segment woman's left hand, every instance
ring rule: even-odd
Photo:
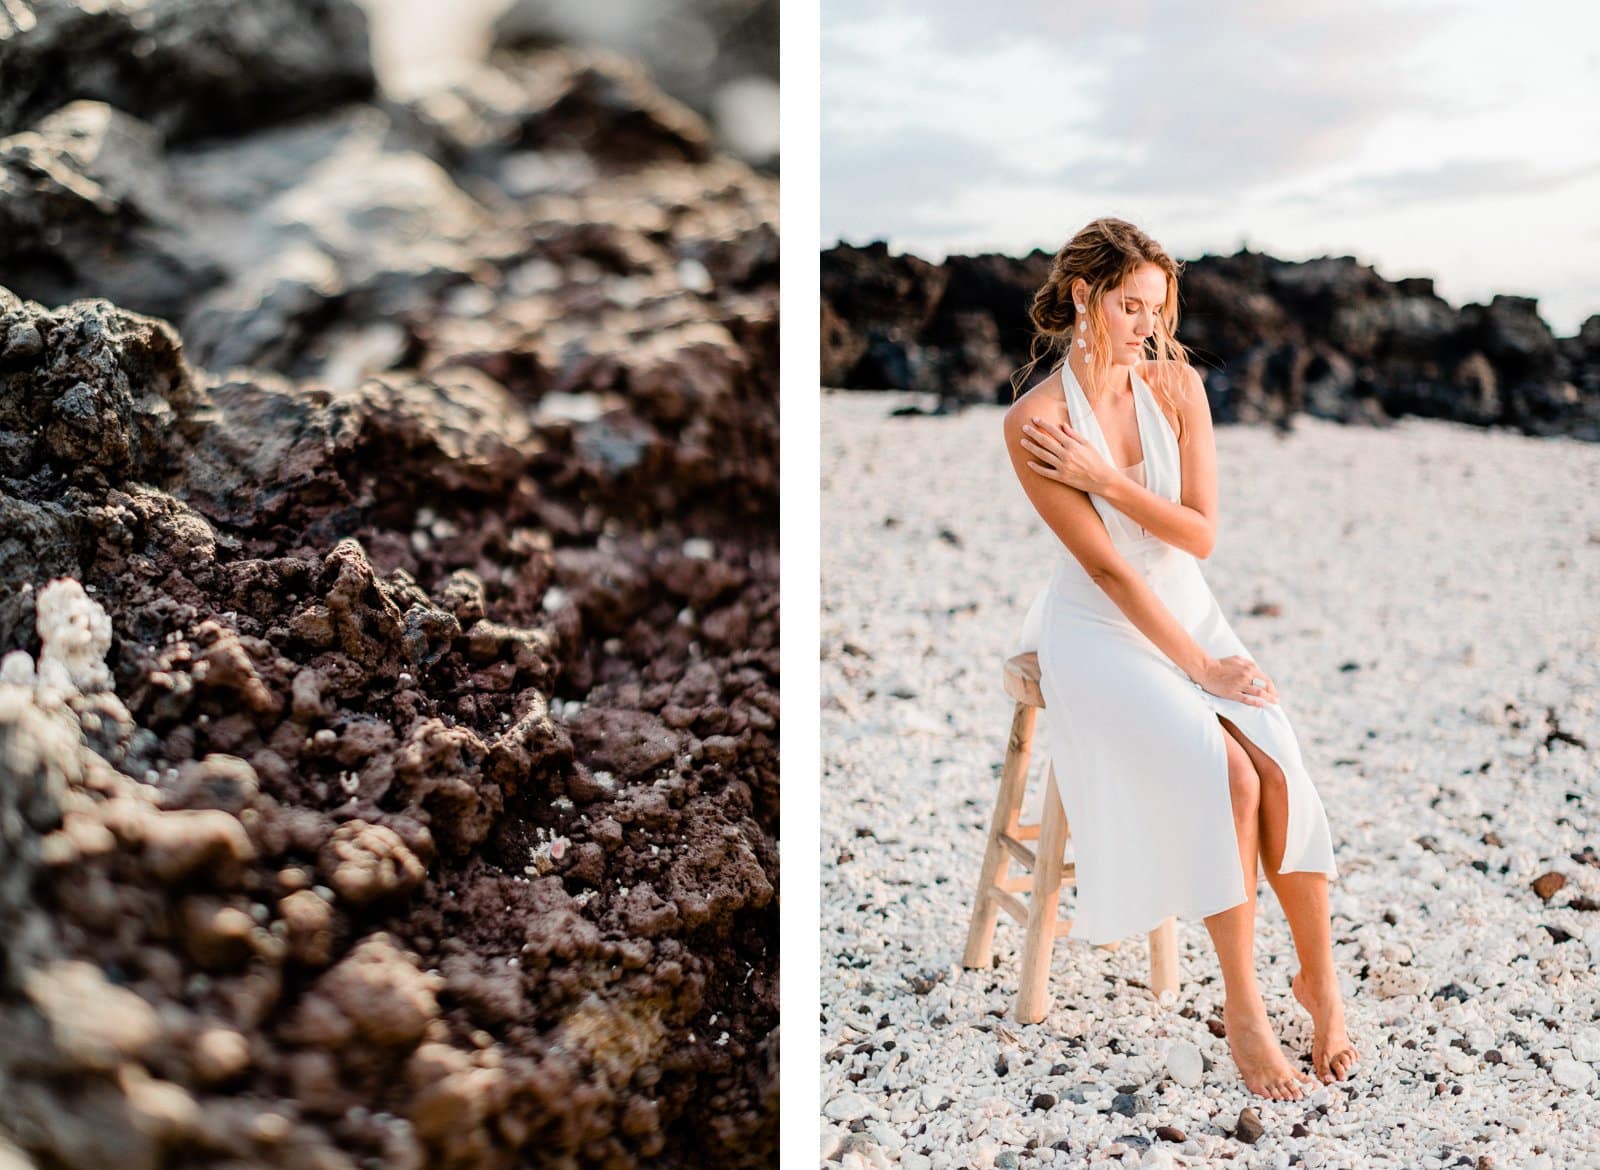
[[[1029,424],[1023,424],[1022,446],[1039,459],[1028,461],[1027,466],[1044,477],[1090,493],[1103,494],[1112,474],[1118,474],[1092,444],[1068,424],[1042,421],[1036,418]]]

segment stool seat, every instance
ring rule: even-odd
[[[1009,658],[1005,664],[1004,690],[1015,701],[1032,707],[1043,708],[1045,703],[1040,684],[1040,670],[1037,652],[1029,652]]]
[[[1021,975],[1015,1011],[1020,1023],[1038,1023],[1047,1012],[1049,962],[1054,940],[1069,933],[1073,921],[1056,915],[1062,883],[1077,883],[1076,863],[1064,863],[1064,850],[1071,837],[1058,786],[1054,760],[1046,773],[1042,821],[1026,825],[1019,820],[1038,709],[1045,708],[1037,653],[1030,652],[1006,659],[1003,676],[1005,692],[1014,700],[1013,717],[963,958],[968,968],[986,968],[992,965],[992,946],[998,915],[1002,910],[1025,927]],[[1170,916],[1148,934],[1150,953],[1150,991],[1155,995],[1178,986],[1175,920]],[[1014,861],[1024,872],[1013,877],[1008,870]],[[1116,950],[1117,941],[1100,944],[1103,950]]]

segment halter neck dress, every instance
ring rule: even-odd
[[[1281,872],[1318,872],[1338,877],[1325,810],[1306,768],[1284,702],[1257,706],[1208,694],[1132,623],[1060,543],[1051,574],[1029,608],[1009,653],[1038,652],[1044,701],[1042,742],[1055,772],[1076,855],[1076,892],[1069,937],[1101,943],[1152,930],[1170,915],[1198,920],[1246,901],[1231,803],[1224,730],[1216,716],[1225,716],[1282,769],[1288,783],[1288,825]],[[1194,556],[1153,536],[1098,494],[1089,497],[1120,553],[1140,572],[1179,622],[1214,658],[1251,654],[1229,625]],[[1131,381],[1143,459],[1136,465],[1148,490],[1175,502],[1181,498],[1181,465],[1177,437],[1144,379],[1135,370]],[[1059,366],[1071,425],[1115,465],[1104,434],[1068,363]]]

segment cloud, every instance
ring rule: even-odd
[[[974,181],[1002,181],[1021,177],[1014,160],[991,144],[937,128],[921,128],[880,138],[826,137],[822,145],[821,170],[823,189],[827,194],[824,233],[843,234],[852,224],[892,222],[896,233],[961,235],[976,225],[972,216],[951,216],[951,191]]]
[[[1452,159],[1434,166],[1366,175],[1314,191],[1290,193],[1283,197],[1282,203],[1344,213],[1359,213],[1381,208],[1391,210],[1418,203],[1442,204],[1467,199],[1497,196],[1546,193],[1600,172],[1600,161],[1585,162],[1559,171],[1545,171],[1515,157]]]
[[[1293,177],[1354,155],[1365,136],[1401,110],[1409,114],[1446,105],[1397,64],[1393,49],[1440,30],[1436,18],[1415,8],[1377,2],[1337,9],[1240,2],[1211,5],[1156,4],[1142,20],[1127,11],[1075,49],[1109,62],[1090,98],[1096,103],[1096,129],[1105,142],[1129,144],[1133,152],[1122,162],[1078,177],[1071,166],[1063,167],[1062,178],[1087,178],[1093,189],[1135,194],[1183,190],[1216,197]]]
[[[1575,0],[1529,0],[1525,19],[1507,22],[1501,9],[1453,0],[1353,0],[1345,4],[1284,4],[1279,0],[1135,0],[1095,8],[1052,0],[823,0],[823,238],[880,239],[934,258],[950,250],[1054,248],[1078,225],[1102,213],[1130,218],[1182,255],[1234,247],[1241,238],[1284,256],[1355,250],[1474,285],[1489,280],[1541,288],[1565,278],[1561,250],[1527,245],[1491,258],[1482,240],[1514,236],[1529,221],[1585,223],[1600,156],[1600,78],[1591,41],[1575,34],[1589,10]],[[1597,270],[1589,244],[1581,269]]]
[[[1400,109],[1413,113],[1434,102],[1387,51],[1441,27],[1438,15],[1383,0],[1321,12],[1254,0],[1198,5],[1170,0],[1096,10],[1093,20],[1059,3],[970,4],[967,0],[894,0],[871,7],[830,2],[824,4],[824,157],[843,136],[867,168],[825,174],[825,201],[842,191],[846,204],[865,202],[847,189],[869,182],[870,154],[888,148],[898,165],[907,161],[886,136],[920,130],[932,156],[917,161],[918,176],[945,189],[1022,171],[1081,190],[1125,196],[1182,194],[1203,200],[1236,199],[1240,192],[1299,175],[1353,153],[1367,132]],[[971,169],[972,154],[987,149],[984,169]]]

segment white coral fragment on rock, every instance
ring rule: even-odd
[[[26,650],[14,650],[0,657],[0,683],[27,686],[32,686],[36,681],[33,659]]]
[[[38,683],[64,690],[75,690],[86,693],[112,689],[112,675],[103,660],[111,644],[111,622],[105,610],[87,594],[79,582],[71,578],[58,578],[39,591],[36,601],[36,628],[42,643],[38,669]]]

